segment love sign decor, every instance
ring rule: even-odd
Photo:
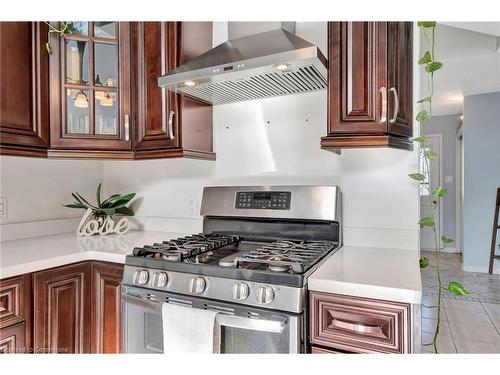
[[[77,229],[77,236],[91,236],[97,234],[102,235],[102,236],[114,233],[117,234],[123,234],[128,233],[129,227],[128,219],[125,217],[121,218],[115,225],[115,221],[111,217],[107,217],[103,220],[99,221],[95,219],[89,219],[93,213],[93,209],[87,209],[80,222]]]

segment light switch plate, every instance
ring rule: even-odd
[[[0,218],[5,218],[7,215],[7,198],[5,197],[0,197]]]

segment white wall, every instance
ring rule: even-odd
[[[128,190],[137,192],[142,199],[134,205],[143,222],[167,226],[167,230],[182,230],[177,221],[170,220],[162,221],[157,218],[169,218],[196,219],[182,221],[186,231],[202,229],[198,214],[203,186],[226,184],[242,185],[275,184],[338,184],[342,188],[344,200],[345,243],[353,244],[398,247],[418,249],[418,198],[416,186],[406,175],[418,167],[416,152],[387,149],[357,150],[344,151],[339,155],[320,149],[320,137],[326,133],[326,91],[313,93],[224,105],[214,107],[214,139],[217,161],[200,161],[184,159],[143,161],[105,161],[103,173],[106,193]],[[297,34],[325,48],[326,44],[326,23],[298,23],[296,28]],[[224,37],[217,38],[222,28],[220,22],[214,30],[216,40],[222,42]]]
[[[134,205],[140,225],[145,228],[185,232],[201,230],[199,206],[203,186],[218,184],[252,185],[259,184],[338,184],[342,187],[344,202],[344,239],[347,244],[410,248],[416,250],[418,246],[418,196],[416,186],[406,175],[418,168],[416,152],[388,149],[348,150],[339,155],[320,149],[320,138],[326,131],[326,91],[214,107],[214,147],[217,154],[217,161],[204,161],[185,159],[173,159],[142,161],[61,161],[11,157],[1,157],[2,196],[8,196],[9,217],[1,221],[3,233],[7,223],[37,222],[36,228],[48,232],[47,227],[37,220],[76,217],[82,213],[60,207],[61,202],[70,201],[70,192],[77,191],[92,197],[99,180],[103,179],[105,194],[129,191],[138,192],[138,198]],[[326,23],[298,22],[296,26],[297,34],[317,44],[325,51],[326,45]],[[217,22],[214,26],[214,44],[222,42],[227,34],[227,26]],[[74,227],[72,223],[65,227],[69,231]]]
[[[54,223],[46,223],[53,220],[80,217],[83,212],[62,207],[61,203],[72,203],[71,192],[77,191],[88,197],[94,197],[98,184],[102,179],[102,161],[52,160],[33,158],[1,156],[0,161],[1,178],[0,187],[0,196],[7,199],[7,216],[0,219],[2,239],[13,239],[21,226],[27,228],[23,223],[34,223],[23,236],[38,235],[57,229],[53,227]],[[63,226],[60,230],[66,230]]]

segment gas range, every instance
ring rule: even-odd
[[[122,326],[123,350],[127,353],[163,353],[162,323],[170,318],[163,314],[165,304],[175,304],[187,308],[210,310],[216,314],[214,337],[219,341],[220,353],[295,353],[307,351],[308,323],[307,277],[342,246],[341,208],[341,195],[337,186],[244,186],[240,187],[208,187],[204,189],[201,210],[204,230],[200,233],[138,247],[126,259],[122,287]]]
[[[123,284],[145,291],[161,291],[178,295],[205,298],[211,300],[295,313],[303,313],[306,303],[305,294],[308,276],[341,246],[340,203],[340,193],[337,186],[253,186],[249,187],[210,187],[204,189],[201,211],[203,218],[203,233],[192,235],[135,248],[132,254],[126,258]]]

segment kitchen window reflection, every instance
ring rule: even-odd
[[[67,133],[74,134],[89,134],[89,90],[66,89],[66,111]]]
[[[117,96],[115,92],[95,91],[95,133],[102,135],[116,135],[118,127],[117,110]]]

